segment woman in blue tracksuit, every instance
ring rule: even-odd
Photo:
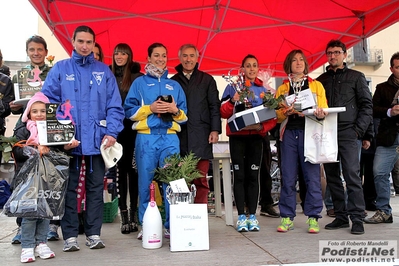
[[[166,67],[167,59],[167,51],[165,45],[158,43],[154,43],[148,47],[148,63],[145,67],[146,75],[137,78],[133,83],[129,91],[124,104],[125,116],[135,122],[132,127],[138,132],[135,146],[136,156],[136,160],[139,178],[139,222],[142,223],[144,214],[150,199],[150,192],[149,188],[154,176],[154,170],[159,166],[163,166],[165,158],[175,153],[180,153],[179,144],[179,140],[176,132],[180,132],[180,127],[179,123],[184,123],[188,120],[186,115],[187,111],[186,98],[183,90],[178,82],[167,78],[168,72]],[[166,219],[165,224],[165,237],[169,239],[169,203],[165,200]],[[142,230],[138,235],[138,239],[142,239]],[[167,186],[164,183],[164,192]]]
[[[85,223],[86,245],[92,249],[103,248],[104,244],[100,238],[103,212],[103,182],[105,171],[105,166],[100,150],[101,144],[106,140],[106,149],[114,144],[119,133],[123,128],[124,113],[121,98],[115,77],[107,65],[95,60],[92,50],[95,44],[95,35],[92,29],[86,26],[78,26],[73,35],[74,50],[70,59],[63,60],[56,63],[46,78],[42,91],[52,102],[63,103],[69,99],[72,107],[70,111],[75,128],[75,137],[81,144],[71,152],[73,156],[70,162],[70,173],[66,199],[65,214],[61,222],[62,231],[64,240],[64,251],[79,251],[77,240],[79,224],[77,210],[77,187],[82,159],[84,155],[86,163],[86,218]]]

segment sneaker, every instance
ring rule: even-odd
[[[63,250],[65,252],[69,252],[76,251],[80,250],[80,248],[78,244],[77,239],[76,237],[70,237],[64,241],[64,245]]]
[[[91,250],[92,249],[100,249],[105,247],[104,243],[103,242],[100,238],[99,235],[94,235],[86,237],[86,246],[89,246]]]
[[[137,238],[138,240],[142,240],[143,235],[143,231],[142,230],[138,233]]]
[[[35,261],[34,250],[34,248],[22,248],[20,260],[22,263],[26,263]]]
[[[248,230],[251,231],[258,231],[260,230],[259,223],[255,215],[252,214],[247,221]]]
[[[364,234],[364,229],[363,222],[353,222],[352,224],[351,233],[354,234],[361,235],[359,234]]]
[[[325,229],[330,230],[334,230],[342,228],[349,228],[349,222],[337,218],[333,220],[334,221],[330,223],[325,226]]]
[[[365,223],[373,224],[384,223],[393,223],[393,219],[392,214],[387,214],[384,212],[380,210],[377,210],[375,214],[372,217],[366,218],[364,220]]]
[[[336,217],[334,209],[331,209],[327,210],[327,216],[332,217]]]
[[[16,235],[14,236],[11,242],[11,244],[21,244],[21,227],[18,227]]]
[[[169,229],[165,229],[164,232],[164,236],[166,239],[170,239],[170,230]]]
[[[282,218],[281,223],[277,228],[277,231],[280,232],[286,232],[290,230],[293,230],[294,228],[294,224],[292,220],[288,217],[284,217],[286,218]]]
[[[306,223],[309,224],[308,231],[310,233],[319,233],[319,225],[317,220],[315,220],[317,219],[312,217],[308,219]]]
[[[46,259],[53,258],[55,257],[55,253],[44,243],[40,243],[35,249],[34,251],[35,255],[35,257],[40,257],[42,259]]]
[[[47,240],[50,241],[55,241],[59,240],[58,229],[59,226],[54,224],[50,224],[49,227],[49,231],[47,235]]]
[[[278,218],[280,217],[280,213],[276,212],[272,205],[267,205],[269,206],[262,207],[260,211],[260,215],[262,216],[266,216],[274,218]]]
[[[248,230],[248,221],[245,214],[241,214],[240,216],[239,214],[238,220],[236,226],[238,232],[248,232],[249,228]]]

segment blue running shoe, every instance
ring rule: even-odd
[[[238,220],[236,226],[238,232],[248,232],[248,222],[245,214],[241,214],[243,215],[239,215]]]
[[[11,244],[21,244],[21,227],[18,227],[17,233],[16,234],[13,238],[11,242]]]
[[[49,226],[49,230],[47,234],[47,240],[50,241],[55,241],[59,240],[58,229],[59,226],[54,224],[50,224]]]
[[[247,221],[248,225],[249,232],[250,231],[258,231],[260,230],[259,223],[255,215],[253,214],[252,213]]]

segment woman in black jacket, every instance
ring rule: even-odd
[[[133,121],[125,118],[124,121],[124,128],[119,134],[117,140],[123,147],[123,153],[122,157],[116,166],[117,170],[117,185],[119,200],[119,206],[121,217],[121,233],[126,234],[137,231],[137,220],[136,216],[138,193],[138,175],[136,170],[133,166],[134,150],[136,136],[137,132],[132,129]],[[116,77],[123,104],[131,85],[136,78],[143,75],[140,71],[140,65],[133,61],[133,52],[129,45],[125,43],[118,43],[114,49],[112,65],[110,67]],[[128,192],[129,190],[130,204],[130,217],[128,213],[127,198]]]

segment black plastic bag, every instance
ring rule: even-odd
[[[16,187],[11,196],[4,206],[3,213],[10,217],[43,218],[54,220],[59,220],[63,218],[65,207],[65,196],[67,187],[69,172],[69,157],[64,153],[51,150],[49,153],[41,156],[36,150],[26,146],[23,150],[27,149],[30,154],[28,160],[25,162],[17,176],[23,181]]]

